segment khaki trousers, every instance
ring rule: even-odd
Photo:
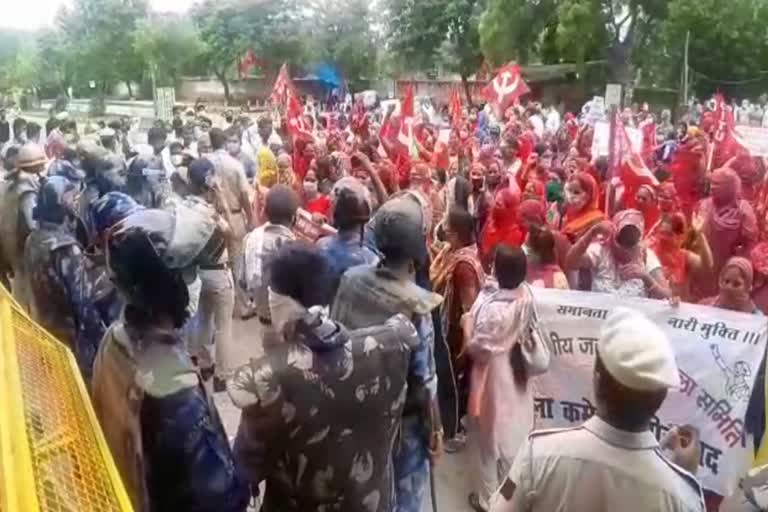
[[[199,274],[202,284],[197,315],[197,323],[195,331],[191,336],[190,345],[190,355],[198,357],[198,364],[200,368],[210,368],[215,362],[217,376],[225,379],[229,377],[234,370],[237,363],[232,332],[232,315],[235,298],[234,282],[229,268],[217,270],[200,270]]]

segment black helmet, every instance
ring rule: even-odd
[[[385,259],[409,259],[423,265],[427,260],[426,241],[423,230],[422,210],[418,203],[407,196],[401,196],[385,203],[379,211],[373,221],[375,243],[378,250],[383,254]]]

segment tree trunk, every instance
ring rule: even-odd
[[[627,41],[620,42],[616,41],[608,51],[608,58],[609,80],[614,83],[621,85],[623,95],[634,88],[634,76],[632,62],[632,48]],[[627,99],[621,98],[625,101]]]
[[[471,107],[473,104],[471,92],[470,87],[467,76],[463,74],[461,76],[461,80],[464,90],[467,101],[467,105]]]
[[[130,79],[125,80],[125,81],[128,91],[129,99],[133,99],[135,97],[134,96]]]
[[[215,74],[223,86],[225,99],[225,106],[228,106],[230,102],[230,89],[229,82],[226,76],[226,70],[221,72],[215,72]]]

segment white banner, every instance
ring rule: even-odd
[[[601,156],[609,156],[610,128],[610,123],[606,121],[596,122],[594,128],[594,132],[592,148],[592,156],[594,161]],[[639,154],[642,152],[643,139],[642,132],[638,129],[630,127],[625,127],[626,132],[630,142],[632,150]]]
[[[735,128],[736,134],[742,143],[753,157],[768,157],[768,128],[745,126],[736,126]]]
[[[573,427],[579,425],[596,411],[592,385],[594,358],[601,326],[613,308],[622,305],[642,312],[668,334],[675,352],[681,380],[681,389],[671,391],[650,427],[658,439],[674,425],[691,424],[699,429],[702,447],[698,476],[706,488],[725,496],[730,495],[747,469],[751,456],[745,443],[746,429],[744,423],[747,406],[766,346],[766,318],[709,307],[687,304],[674,308],[664,301],[620,298],[614,295],[583,292],[536,289],[535,295],[545,329],[550,332],[553,344],[551,365],[548,373],[534,379],[537,428]]]

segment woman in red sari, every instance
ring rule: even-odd
[[[686,239],[689,235],[685,216],[679,212],[662,217],[659,222],[655,234],[649,241],[649,246],[658,257],[661,264],[663,273],[669,284],[674,297],[679,297],[682,301],[687,302],[691,301],[690,284],[694,276],[705,276],[709,275],[712,263],[712,257],[710,248],[705,236],[700,231],[692,230],[691,235],[694,252],[683,248]]]
[[[567,236],[569,240],[573,243],[583,235],[592,227],[605,219],[605,215],[599,208],[599,189],[596,181],[591,175],[585,172],[579,172],[571,177],[568,181],[565,188],[566,200],[566,210],[561,231]]]
[[[645,184],[640,186],[635,195],[635,202],[636,208],[643,214],[646,236],[655,228],[660,218],[660,210],[658,202],[658,197],[655,189],[650,185]]]
[[[661,220],[676,213],[682,213],[679,198],[674,183],[669,181],[662,184],[659,188],[657,196],[659,212],[660,216],[658,221],[647,231],[646,238],[652,239],[660,226]]]
[[[698,298],[715,295],[717,289],[717,278],[725,264],[733,256],[748,256],[756,243],[759,235],[756,216],[751,205],[741,197],[741,180],[734,170],[722,168],[713,172],[711,180],[711,196],[702,202],[697,217],[711,246],[713,257],[713,273],[710,279],[704,279],[697,283],[694,292]]]
[[[501,242],[511,246],[521,246],[525,238],[525,234],[520,223],[518,209],[520,202],[520,196],[507,187],[504,187],[496,194],[489,218],[485,225],[481,235],[480,252],[481,259],[486,269],[490,267],[495,247]]]
[[[548,228],[546,217],[547,215],[546,205],[540,201],[536,200],[525,200],[520,204],[519,211],[521,226],[525,233],[529,233],[535,229],[543,229]],[[551,230],[555,243],[556,262],[562,269],[572,244],[562,232]]]

